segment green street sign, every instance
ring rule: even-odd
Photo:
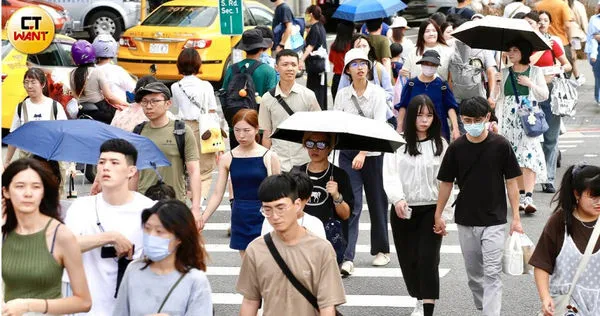
[[[241,35],[244,30],[244,24],[243,13],[242,0],[219,0],[219,6],[220,28],[221,34],[226,35]]]

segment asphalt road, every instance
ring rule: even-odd
[[[393,253],[391,263],[385,267],[375,268],[370,265],[372,258],[368,253],[369,241],[369,219],[366,206],[361,219],[361,229],[358,242],[359,248],[355,263],[356,275],[344,280],[348,303],[339,309],[345,315],[363,315],[368,314],[372,316],[410,315],[415,302],[409,297],[401,276],[397,259]],[[210,256],[208,273],[213,293],[216,315],[237,315],[241,298],[235,291],[238,270],[241,262],[238,253],[229,249],[226,231],[230,219],[229,204],[226,196],[221,206],[207,225],[204,236]],[[568,131],[560,137],[559,146],[562,153],[562,167],[557,170],[557,174],[560,179],[567,166],[584,160],[591,164],[600,165],[600,108],[593,100],[593,77],[590,66],[584,61],[578,62],[589,82],[579,89],[579,101],[577,115],[573,118],[566,118],[564,122]],[[441,274],[441,297],[436,306],[436,315],[478,315],[471,298],[459,245],[457,231],[451,230],[448,236],[444,238],[440,264]],[[504,275],[503,311],[501,315],[535,315],[539,308],[539,302],[532,275],[524,275],[516,277]],[[539,211],[531,216],[523,216],[522,221],[525,231],[533,241],[537,242],[546,221],[552,211],[550,204],[551,194],[542,193],[537,185],[534,199]],[[83,184],[80,176],[77,182],[80,195],[89,193],[89,184]],[[408,34],[415,34],[417,29],[413,28]]]

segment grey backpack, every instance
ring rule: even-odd
[[[480,50],[478,54],[474,56],[472,49],[463,43],[457,40],[455,43],[455,50],[449,62],[448,70],[451,75],[452,81],[452,90],[457,101],[477,96],[486,97],[485,82],[483,74],[485,70],[484,67],[484,52]]]

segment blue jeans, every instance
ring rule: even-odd
[[[551,96],[545,101],[538,103],[545,115],[549,128],[543,135],[544,141],[542,146],[545,158],[547,170],[547,183],[554,184],[558,154],[558,139],[560,132],[560,116],[552,114],[551,107]],[[548,87],[550,94],[552,93],[553,85],[550,83]]]
[[[594,94],[595,100],[596,102],[600,102],[600,58],[599,58],[593,63],[590,61],[593,70],[595,83],[594,86]],[[600,51],[600,46],[599,49]]]

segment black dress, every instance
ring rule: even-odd
[[[307,80],[306,87],[314,92],[322,110],[327,110],[327,79],[326,72],[318,73],[312,73],[307,70]],[[311,26],[306,38],[306,46],[311,45],[315,51],[322,47],[326,49],[326,32],[322,23],[318,22]],[[310,55],[306,58],[319,58]],[[327,62],[326,58],[322,58],[323,62]]]

